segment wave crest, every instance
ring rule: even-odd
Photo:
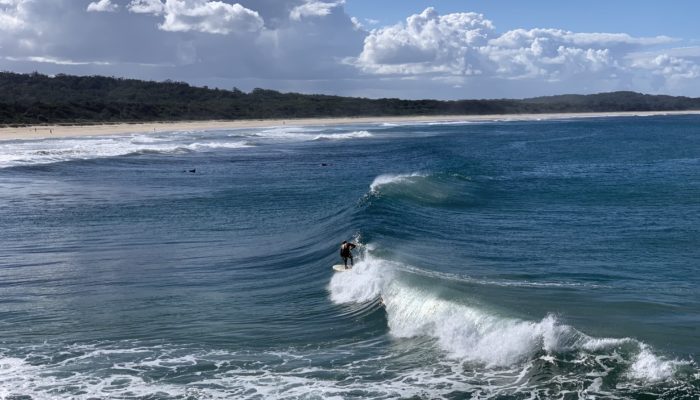
[[[312,139],[317,141],[324,140],[342,140],[358,138],[364,138],[373,137],[373,134],[365,130],[360,131],[356,131],[343,133],[327,134],[321,134],[317,135]]]
[[[457,173],[438,173],[412,172],[397,174],[383,174],[376,177],[371,184],[367,199],[371,198],[393,200],[406,201],[423,205],[445,207],[462,207],[477,204],[483,200],[479,185],[467,176]]]

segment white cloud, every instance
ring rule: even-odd
[[[540,38],[546,38],[558,41],[576,47],[592,47],[597,48],[624,47],[631,48],[635,47],[669,43],[675,40],[665,36],[636,38],[624,33],[578,33],[557,29],[531,29],[531,30],[517,29],[509,31],[490,41],[490,45],[506,48],[517,48],[526,46],[534,40]]]
[[[645,69],[656,75],[661,75],[668,79],[674,80],[683,79],[695,79],[700,78],[700,65],[688,60],[664,54],[660,54],[652,58],[643,58],[634,61],[632,65],[635,67]]]
[[[69,65],[73,66],[86,65],[99,65],[104,66],[111,65],[111,62],[101,61],[80,62],[64,59],[60,59],[49,57],[40,57],[37,56],[33,57],[27,57],[23,58],[13,57],[2,57],[5,59],[11,61],[28,61],[40,63],[44,63],[60,65]]]
[[[225,35],[236,32],[255,32],[263,28],[264,22],[259,13],[245,7],[238,3],[232,4],[221,1],[192,0],[145,0],[132,0],[127,7],[130,12],[140,14],[150,14],[158,16],[163,15],[165,20],[158,26],[162,30],[172,32],[186,32],[190,31]]]
[[[609,49],[601,46],[591,47],[578,47],[571,41],[566,32],[551,30],[534,30],[525,32],[509,32],[499,38],[489,41],[488,45],[474,50],[490,62],[491,69],[487,73],[503,78],[511,79],[530,78],[539,78],[547,80],[559,80],[579,74],[586,73],[611,73],[621,67]],[[523,39],[522,33],[526,33],[526,40],[513,40],[513,33]]]
[[[406,23],[374,30],[365,39],[364,48],[357,60],[357,65],[365,71],[381,74],[448,74],[469,75],[481,73],[481,57],[473,50],[485,45],[490,37],[494,35],[494,28],[492,23],[480,14],[474,13],[458,13],[441,16],[431,7],[420,13],[407,18]]]
[[[26,0],[0,0],[0,31],[9,31],[9,32],[22,30],[27,27],[27,21]]]
[[[100,0],[95,2],[91,2],[87,7],[87,12],[114,12],[118,10],[118,5],[114,4],[109,0]]]
[[[195,31],[199,32],[225,35],[234,32],[253,32],[262,29],[264,22],[257,12],[246,8],[237,3],[231,4],[220,1],[188,0],[167,0],[162,11],[165,18],[163,23],[159,26],[163,31],[180,32]]]
[[[159,0],[132,0],[127,7],[129,11],[135,13],[148,14],[161,15],[164,11],[164,4]]]
[[[295,7],[291,10],[290,15],[291,20],[299,21],[303,18],[310,17],[323,17],[329,15],[333,9],[344,4],[344,0],[333,2],[328,2],[312,0],[307,0],[305,3]]]
[[[364,29],[364,27],[357,17],[351,17],[351,22],[352,22],[355,29],[358,30]]]
[[[498,35],[492,23],[481,14],[459,13],[440,15],[431,7],[419,14],[408,17],[405,23],[373,30],[366,37],[363,50],[356,59],[345,60],[367,73],[384,76],[425,76],[460,85],[475,77],[509,80],[529,79],[543,82],[564,82],[575,88],[577,80],[622,81],[625,76],[637,76],[640,71],[677,79],[698,77],[697,63],[678,57],[648,57],[631,63],[627,55],[637,50],[671,43],[676,40],[665,36],[636,38],[624,33],[578,33],[554,29],[516,29]]]

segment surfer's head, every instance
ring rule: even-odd
[[[345,244],[348,242],[344,240],[344,242],[343,240],[341,244]]]

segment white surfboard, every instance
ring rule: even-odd
[[[344,265],[340,264],[337,264],[332,266],[332,269],[337,272],[341,272],[349,270],[351,268],[347,268],[347,270]]]

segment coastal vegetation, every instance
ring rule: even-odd
[[[434,115],[463,115],[592,112],[700,110],[700,98],[642,94],[628,91],[583,95],[565,95],[520,99],[495,99],[442,101],[436,100],[405,100],[393,98],[372,99],[310,94],[287,93],[257,88],[247,93],[236,88],[225,90],[217,88],[195,87],[183,82],[167,81],[159,82],[99,76],[44,75],[36,73],[24,74],[0,72],[0,125],[50,124],[73,124],[104,122],[137,122],[177,120],[224,120],[286,118]]]

